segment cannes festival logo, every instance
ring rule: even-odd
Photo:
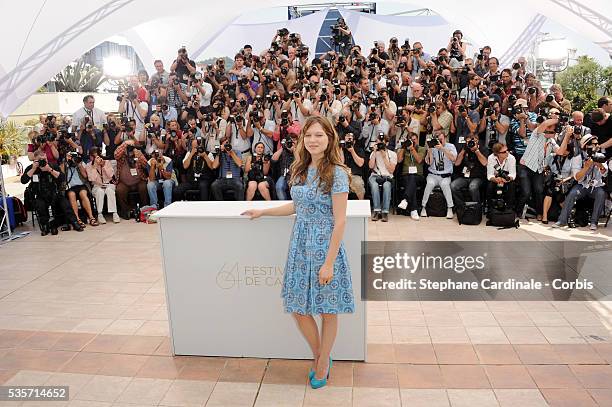
[[[237,262],[232,262],[228,263],[224,263],[219,270],[216,277],[216,283],[218,287],[225,290],[243,287],[276,287],[282,285],[283,268],[277,265],[241,265]]]

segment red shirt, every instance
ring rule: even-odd
[[[57,165],[58,163],[57,159],[54,156],[50,145],[46,143],[45,143],[43,147],[43,149],[46,155],[48,163],[53,165]],[[32,144],[28,144],[28,147],[27,152],[35,152],[36,150],[35,146]]]

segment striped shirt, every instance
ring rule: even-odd
[[[541,173],[546,165],[546,159],[551,150],[555,152],[558,147],[552,138],[546,138],[545,134],[534,131],[531,135],[522,158],[520,162],[534,172]]]

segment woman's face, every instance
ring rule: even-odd
[[[151,119],[150,120],[153,125],[153,126],[158,127],[160,124],[160,119],[157,117],[151,117]]]
[[[308,129],[304,135],[304,142],[306,150],[312,155],[319,155],[323,154],[326,150],[329,142],[328,137],[319,123],[315,123]]]
[[[258,144],[255,148],[256,154],[261,155],[264,153],[264,148],[263,144]]]

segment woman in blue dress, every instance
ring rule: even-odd
[[[308,375],[312,388],[318,388],[326,385],[332,363],[330,355],[338,329],[338,313],[354,313],[354,299],[349,264],[342,240],[344,234],[350,178],[350,171],[342,164],[338,136],[334,128],[326,118],[314,116],[306,120],[295,150],[295,160],[290,169],[290,181],[292,202],[275,208],[249,210],[243,213],[253,219],[263,216],[283,216],[296,214],[283,280],[282,295],[285,311],[292,313],[302,334],[313,352],[313,366]],[[321,334],[313,315],[322,315]]]

